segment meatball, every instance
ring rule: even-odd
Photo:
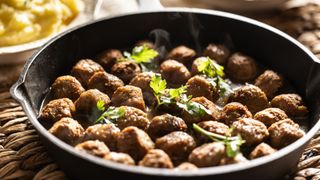
[[[89,126],[85,131],[85,140],[98,140],[103,142],[107,145],[110,150],[115,151],[117,147],[117,137],[120,132],[119,128],[118,128],[113,124],[97,124],[95,125]]]
[[[83,140],[84,132],[84,130],[82,126],[75,120],[71,118],[65,117],[55,123],[54,124],[49,130],[50,133],[54,135],[61,140],[73,146],[77,144]]]
[[[111,97],[118,87],[120,87],[124,86],[124,84],[122,80],[115,76],[111,74],[109,74],[105,72],[97,72],[89,79],[88,88],[91,89],[97,89],[102,92],[106,94],[110,97]]]
[[[305,116],[309,113],[308,112],[306,105],[305,107],[301,97],[297,94],[282,94],[277,96],[272,99],[271,104],[272,107],[276,107],[282,109],[288,116],[293,117],[298,117]]]
[[[130,155],[133,159],[137,161],[142,159],[149,150],[154,148],[154,144],[153,142],[147,134],[142,130],[136,127],[131,126],[122,130],[118,137],[117,141],[117,145],[118,151],[126,153]]]
[[[216,134],[225,135],[229,133],[229,127],[226,125],[220,122],[214,121],[203,121],[197,124],[197,125],[203,129],[209,132],[215,133]],[[196,134],[198,138],[197,139],[200,144],[204,143],[202,142],[207,142],[212,140],[201,134],[198,133]]]
[[[112,66],[111,73],[115,75],[121,79],[124,83],[129,83],[131,80],[133,78],[140,73],[141,73],[141,69],[138,64],[137,64],[133,61],[129,60],[131,61],[122,61],[118,62]]]
[[[266,143],[262,143],[260,144],[254,148],[254,150],[250,153],[249,157],[251,158],[249,159],[254,159],[265,156],[275,153],[278,150],[276,150],[267,144]]]
[[[141,110],[134,107],[126,106],[122,106],[125,110],[124,116],[121,117],[117,119],[117,126],[121,129],[123,129],[129,126],[134,126],[144,130],[148,127],[149,123],[150,123],[146,113]]]
[[[254,119],[258,120],[262,122],[268,127],[272,124],[278,121],[285,119],[289,118],[288,117],[284,111],[278,108],[267,108],[255,114]]]
[[[241,153],[237,153],[235,157],[227,157],[227,156],[225,157],[221,160],[220,165],[234,164],[239,163],[244,163],[248,162],[248,158],[247,160]]]
[[[189,162],[185,162],[181,163],[178,167],[177,165],[176,170],[197,170],[198,169],[197,166],[196,166],[193,164]]]
[[[176,164],[178,164],[185,161],[188,157],[192,150],[196,147],[196,143],[194,139],[188,134],[184,132],[179,131],[175,131],[175,132],[170,133],[156,140],[156,147],[165,151],[170,157],[172,161]]]
[[[170,158],[163,150],[157,149],[151,149],[153,150],[149,150],[147,154],[144,157],[139,163],[139,166],[151,167],[156,168],[173,168],[173,164]]]
[[[283,119],[285,120],[281,120],[271,125],[268,129],[268,130],[270,134],[270,141],[272,146],[277,148],[281,148],[286,146],[292,143],[305,135],[304,131],[300,129],[298,124],[294,123],[291,119]]]
[[[104,72],[104,70],[102,66],[95,62],[89,59],[85,59],[78,61],[78,62],[75,66],[74,65],[71,71],[71,75],[77,78],[81,84],[85,87],[87,87],[88,82],[92,75],[96,72]]]
[[[106,50],[97,56],[97,61],[106,71],[110,72],[110,71],[112,67],[117,61],[119,59],[120,59],[124,58],[120,50],[116,49],[108,49]]]
[[[190,62],[195,58],[196,54],[195,50],[192,49],[188,47],[181,45],[176,47],[169,52],[167,56],[167,59],[173,59],[178,61],[184,64],[188,64]]]
[[[266,108],[269,106],[269,103],[267,98],[264,92],[259,88],[253,85],[245,85],[236,90],[235,90],[234,94],[230,97],[229,101],[232,102],[239,102],[246,106],[250,111],[253,114]]]
[[[214,60],[219,64],[226,64],[227,60],[227,59],[230,55],[230,52],[225,46],[211,43],[206,48],[203,53],[204,56],[207,56]]]
[[[227,125],[231,125],[233,122],[238,120],[238,118],[251,118],[252,116],[251,112],[247,109],[248,108],[240,103],[236,102],[232,102],[225,105],[222,110],[221,120],[227,124]]]
[[[232,127],[234,128],[232,132],[233,136],[234,135],[240,134],[243,139],[245,140],[245,144],[248,146],[249,146],[261,143],[263,141],[267,138],[268,138],[269,134],[267,127],[261,122],[260,121],[249,118],[239,118],[238,121],[233,122]]]
[[[85,91],[80,82],[75,78],[71,76],[67,75],[68,76],[62,76],[58,77],[52,85],[51,88],[51,92],[53,96],[55,99],[64,98],[68,98],[74,101],[81,95],[81,93]]]
[[[111,99],[112,104],[116,106],[130,106],[143,110],[145,110],[145,101],[144,103],[142,92],[140,88],[133,86],[129,85],[125,85],[127,86],[120,87],[115,91]]]
[[[99,113],[98,114],[97,103],[99,101],[103,101],[105,105],[105,108],[108,108],[110,101],[109,97],[105,94],[96,89],[90,89],[81,94],[79,98],[77,99],[75,103],[76,109],[78,114],[81,114],[88,115],[90,122],[92,119],[96,119],[96,117]]]
[[[103,157],[106,160],[112,161],[118,163],[129,165],[135,165],[135,161],[133,160],[131,156],[125,153],[111,152],[107,154]]]
[[[191,74],[193,75],[195,75],[199,74],[198,67],[204,62],[208,60],[208,58],[206,57],[198,57],[200,58],[196,58],[193,62],[191,68]]]
[[[129,84],[133,86],[139,87],[139,88],[143,90],[143,98],[146,104],[149,105],[153,105],[156,100],[155,96],[154,96],[152,88],[150,87],[150,83],[152,79],[152,77],[156,74],[152,72],[144,72],[139,74],[131,80]]]
[[[152,119],[150,124],[147,130],[147,132],[152,139],[154,139],[158,138],[175,131],[185,131],[187,130],[187,126],[184,121],[184,120],[178,117],[170,115],[171,114],[162,114],[164,115],[156,116]]]
[[[220,164],[220,162],[225,155],[226,153],[226,149],[224,144],[220,142],[214,142],[212,143],[204,144],[201,146],[194,149],[189,156],[189,162],[193,163],[194,164],[198,167],[206,167],[215,166]]]
[[[202,96],[206,98],[211,101],[218,99],[219,95],[216,90],[208,80],[201,76],[194,76],[188,80],[186,84],[187,88],[187,93],[188,95],[192,95],[192,97],[200,97]]]
[[[258,69],[256,63],[252,58],[247,56],[240,53],[234,53],[229,59],[226,66],[226,71],[229,76],[235,81],[240,82],[245,82],[253,80],[256,77]]]
[[[94,140],[89,140],[75,146],[75,149],[81,151],[85,152],[98,157],[103,157],[110,152],[108,147],[102,142],[97,140],[93,141]]]
[[[215,104],[204,97],[195,97],[197,98],[192,98],[191,101],[194,102],[198,103],[203,106],[211,112],[211,116],[210,114],[206,114],[202,116],[194,115],[189,114],[187,111],[183,111],[182,116],[182,117],[186,123],[197,123],[202,121],[215,120],[219,120],[220,118],[220,112]]]
[[[141,40],[137,42],[136,42],[135,46],[145,46],[149,48],[150,49],[155,49],[155,45],[152,41],[148,40]]]
[[[61,98],[63,99],[58,99],[50,101],[43,109],[40,118],[42,119],[51,122],[55,122],[59,120],[64,117],[72,117],[75,112],[75,106],[73,102],[70,99],[66,98]]]
[[[167,81],[169,86],[176,87],[178,87],[186,83],[191,76],[191,75],[188,69],[182,64],[174,60],[165,60],[160,66],[160,72],[163,78]]]
[[[278,90],[282,87],[283,83],[283,79],[280,75],[275,72],[271,70],[266,70],[265,72],[258,77],[255,81],[255,85],[258,87],[263,91],[264,91],[268,98],[272,98]]]

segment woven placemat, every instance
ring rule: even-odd
[[[45,148],[42,144],[36,132],[28,120],[20,105],[10,96],[8,88],[1,86],[0,89],[0,179],[33,179],[38,180],[47,179],[52,180],[57,179],[67,179],[65,175],[53,161],[48,154]],[[286,32],[296,38],[309,48],[320,58],[320,6],[315,4],[309,4],[301,7],[292,8],[285,10],[273,17],[262,20]],[[301,157],[294,173],[290,175],[290,179],[303,180],[305,179],[320,180],[320,131],[312,140]]]

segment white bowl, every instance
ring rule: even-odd
[[[288,1],[289,0],[200,0],[211,5],[215,7],[230,11],[239,11],[243,12],[248,11],[252,12],[255,11],[262,11],[274,9],[281,7],[284,3]]]

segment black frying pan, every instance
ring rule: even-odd
[[[320,67],[319,60],[309,51],[299,43],[287,35],[269,26],[247,18],[223,12],[195,9],[164,9],[145,12],[134,13],[101,20],[68,31],[50,41],[29,59],[17,83],[12,87],[11,92],[14,98],[21,103],[30,120],[34,126],[51,155],[61,168],[72,179],[108,179],[112,178],[167,179],[187,178],[194,179],[211,179],[215,178],[226,179],[274,179],[282,177],[295,167],[300,156],[309,141],[320,128],[319,115]],[[304,97],[308,104],[310,111],[310,117],[307,123],[310,129],[305,136],[292,144],[269,156],[253,160],[246,164],[238,164],[206,168],[202,168],[197,171],[178,171],[140,167],[133,167],[106,161],[98,158],[77,152],[71,147],[50,134],[40,123],[37,119],[42,101],[54,80],[61,75],[68,74],[74,64],[81,58],[92,58],[97,54],[107,48],[125,48],[131,46],[138,40],[147,38],[151,35],[156,37],[157,43],[163,43],[166,47],[176,44],[187,44],[199,50],[210,42],[222,43],[234,50],[243,52],[253,57],[260,63],[283,74],[300,94]],[[168,32],[171,39],[167,38]]]

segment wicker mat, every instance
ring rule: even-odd
[[[37,180],[44,179],[66,179],[64,174],[53,161],[47,153],[45,149],[42,145],[36,132],[28,120],[20,105],[9,95],[8,88],[0,88],[0,179],[33,179]],[[287,9],[273,17],[262,20],[288,33],[299,40],[308,47],[320,58],[320,6],[313,4],[309,4],[305,6]],[[290,179],[302,180],[305,179],[320,180],[320,131],[313,139],[308,147],[303,154],[294,173],[290,175]]]

